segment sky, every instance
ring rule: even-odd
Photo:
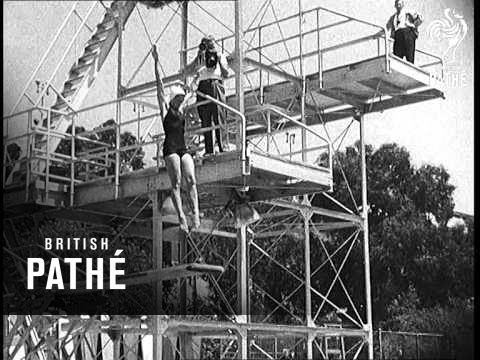
[[[457,211],[474,214],[473,187],[474,182],[473,159],[473,51],[474,45],[473,16],[473,0],[430,0],[418,1],[410,0],[405,2],[408,8],[416,10],[425,16],[417,43],[417,48],[440,55],[444,55],[449,62],[446,69],[445,100],[437,99],[366,115],[366,142],[377,148],[383,144],[394,142],[407,148],[416,167],[426,163],[444,166],[451,176],[451,183],[456,186],[454,197]],[[4,116],[10,112],[16,100],[73,3],[69,1],[3,1],[4,100]],[[179,67],[180,33],[180,19],[170,7],[160,10],[148,10],[142,4],[139,8],[151,37],[155,39],[162,31],[173,14],[173,19],[166,28],[158,44],[160,60],[167,74],[177,72]],[[302,0],[304,9],[309,9],[321,6],[383,26],[394,11],[394,0]],[[234,23],[233,1],[200,1],[202,9],[194,4],[190,5],[190,20],[205,32],[219,37],[230,34]],[[122,77],[125,84],[151,47],[137,12],[133,12],[125,29],[123,53],[124,57]],[[114,98],[116,85],[116,50],[115,46],[85,100],[84,105],[97,104]],[[445,14],[446,9],[454,10],[457,18],[462,17],[466,25],[466,35],[458,44],[455,53],[448,50],[451,40],[435,32],[435,25],[446,21]],[[37,78],[45,80],[56,65],[75,29],[69,24],[45,64],[40,70]],[[54,84],[59,87],[65,80],[68,69],[83,50],[83,45],[88,38],[87,32],[83,31],[68,53],[54,80]],[[263,19],[264,23],[298,12],[298,0],[272,0],[273,10],[269,8]],[[327,47],[329,42],[343,41],[368,29],[349,24],[330,33],[322,40]],[[243,14],[245,27],[249,25],[265,0],[244,0]],[[90,114],[81,124],[87,128],[92,128],[113,115],[115,110],[111,108],[102,113]],[[279,29],[275,28],[262,36],[277,39],[281,31],[284,37],[298,30],[298,23],[288,22]],[[131,84],[133,85],[154,79],[151,58],[145,64]],[[201,37],[200,32],[190,25],[189,32],[189,46],[196,45]],[[349,121],[337,121],[328,128],[334,137]],[[343,141],[343,146],[350,145],[358,139],[358,130],[353,129]],[[274,58],[288,55],[284,47],[265,54]],[[349,57],[358,55],[359,49],[354,49],[348,54],[338,54],[335,60],[344,61]],[[298,50],[296,43],[289,42],[289,52],[294,56]],[[86,1],[80,3],[80,13],[84,14],[90,3]],[[305,18],[305,29],[315,25],[313,18]],[[98,6],[92,14],[100,19],[104,11]],[[217,15],[222,23],[213,19],[207,12]],[[314,46],[314,42],[306,39],[306,48]],[[293,69],[287,64],[283,69],[292,73]],[[89,26],[96,26],[95,21],[90,21]],[[320,21],[332,20],[327,16]],[[128,106],[129,117],[133,110]]]

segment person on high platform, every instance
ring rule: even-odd
[[[182,177],[184,179],[193,213],[193,225],[194,229],[198,228],[200,224],[198,194],[196,184],[194,161],[185,143],[185,120],[186,116],[184,111],[189,99],[193,96],[193,91],[186,94],[184,88],[178,86],[173,88],[170,98],[168,110],[163,121],[165,136],[163,147],[163,154],[167,170],[172,186],[172,198],[174,206],[178,216],[180,228],[185,232],[189,232],[187,219],[182,207],[181,190]],[[157,97],[160,109],[163,109],[163,104],[166,104],[164,97],[164,90],[160,75],[158,55],[157,50],[153,44],[152,55],[154,59],[157,91]]]
[[[396,11],[389,19],[386,25],[387,29],[390,33],[390,36],[394,39],[393,54],[401,58],[406,58],[407,61],[414,63],[415,51],[415,43],[419,33],[417,28],[423,23],[423,16],[405,8],[404,0],[395,0],[395,5]]]
[[[195,81],[199,83],[197,90],[222,102],[225,102],[225,92],[223,80],[227,78],[229,74],[229,66],[225,55],[216,49],[214,36],[209,35],[201,40],[196,58],[184,68],[184,72],[186,76],[195,75]],[[208,128],[214,125],[217,126],[224,123],[226,118],[225,109],[212,102],[208,102],[198,106],[198,113],[200,117],[203,128]],[[214,154],[214,149],[212,131],[204,131],[205,149],[205,154]],[[215,135],[219,153],[223,152],[223,148],[220,129],[216,128]],[[197,103],[208,101],[209,100],[197,93]]]

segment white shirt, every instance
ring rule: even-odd
[[[396,30],[397,30],[409,27],[416,29],[423,21],[423,17],[419,14],[415,12],[403,8],[399,13],[395,13],[389,20],[387,24],[387,29],[392,30],[392,37]]]

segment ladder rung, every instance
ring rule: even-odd
[[[73,87],[79,84],[83,81],[84,77],[83,75],[79,75],[77,76],[72,76],[65,82],[64,87],[68,88],[69,87]]]
[[[87,52],[78,59],[79,63],[84,64],[92,63],[97,56],[98,58],[98,52]]]
[[[110,20],[106,19],[107,20],[103,19],[105,20],[103,21],[97,25],[97,28],[101,30],[107,30],[111,29],[115,26],[116,22],[115,18]]]
[[[110,33],[111,29],[109,29],[105,30],[98,31],[92,36],[92,40],[93,39],[101,41],[105,41],[108,37]]]
[[[85,46],[86,51],[91,51],[98,50],[101,46],[105,40],[99,40],[92,37],[87,43],[86,48]]]
[[[90,68],[92,64],[88,63],[90,64],[78,64],[71,69],[70,72],[70,73],[75,74],[82,74],[88,70],[88,68]]]
[[[75,94],[77,90],[76,88],[72,88],[70,89],[64,89],[64,91],[60,94],[65,98],[67,98]]]

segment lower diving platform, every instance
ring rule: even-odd
[[[242,171],[241,151],[230,151],[199,159],[196,165],[196,179],[201,209],[223,206],[230,200],[234,191],[239,189],[246,190],[248,201],[262,201],[289,196],[332,190],[332,176],[330,168],[308,164],[265,153],[258,150],[250,150],[247,157],[247,170],[249,175],[243,176]],[[116,186],[113,177],[75,184],[74,189],[73,206],[70,206],[70,185],[50,181],[46,190],[45,182],[38,179],[28,187],[28,195],[26,185],[4,190],[4,209],[7,216],[19,215],[25,212],[48,211],[49,207],[53,211],[58,208],[62,211],[82,210],[87,212],[96,210],[119,217],[130,217],[140,210],[133,206],[127,206],[131,201],[146,198],[153,192],[160,191],[169,192],[172,187],[165,167],[160,168],[152,167],[120,175],[117,197]]]

